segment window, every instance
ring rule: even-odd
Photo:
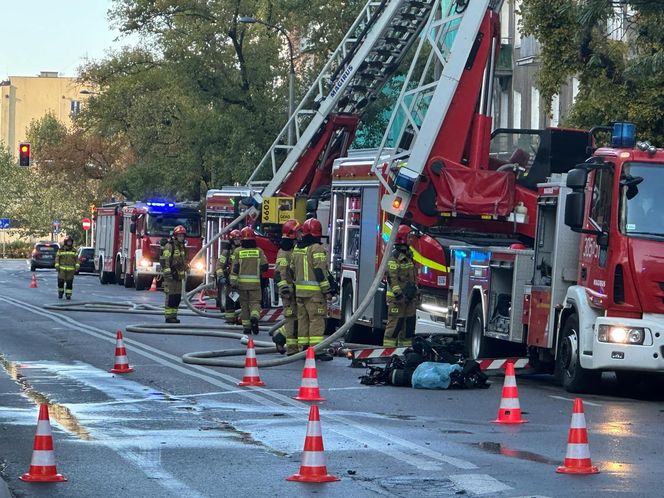
[[[612,189],[613,179],[613,174],[612,170],[604,169],[595,171],[595,179],[592,194],[592,199],[590,213],[591,222],[595,225],[598,230],[608,230],[610,222]]]
[[[147,234],[155,236],[169,236],[174,228],[179,225],[182,225],[186,228],[188,237],[192,237],[200,236],[201,232],[200,227],[200,219],[198,215],[193,216],[173,215],[175,216],[159,215],[154,215],[150,214],[148,218]]]

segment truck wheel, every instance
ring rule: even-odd
[[[601,372],[582,368],[580,364],[579,353],[579,336],[578,332],[579,328],[577,314],[572,314],[565,322],[559,340],[556,362],[556,374],[566,391],[574,393],[586,392],[599,382],[601,376]]]
[[[124,281],[123,280],[124,286],[125,288],[129,288],[133,287],[134,284],[134,280],[133,275],[131,275],[125,274]]]
[[[136,276],[135,281],[135,287],[136,291],[141,291],[146,289],[147,287],[147,283],[149,279],[149,277]]]
[[[117,258],[115,268],[114,274],[115,276],[115,282],[119,285],[123,285],[124,281],[122,277],[121,263],[120,258]]]
[[[483,311],[481,303],[477,303],[470,314],[470,317],[467,325],[466,340],[466,350],[469,358],[474,360],[489,357],[488,339],[484,335]]]
[[[31,272],[35,272],[36,270],[35,265],[33,264],[31,264],[30,269]]]

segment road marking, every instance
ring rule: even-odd
[[[561,396],[553,395],[549,395],[550,398],[561,400],[572,402],[574,402],[574,399]],[[583,404],[586,405],[599,407],[603,406],[602,404],[591,402],[584,400],[583,399]]]
[[[451,475],[447,477],[455,484],[455,487],[459,488],[459,492],[464,491],[469,492],[475,495],[485,495],[490,494],[495,495],[497,493],[513,489],[513,488],[499,481],[487,474],[462,474],[458,475]]]
[[[446,463],[460,469],[468,470],[477,469],[477,465],[467,461],[446,455],[422,446],[395,435],[387,433],[339,415],[322,415],[323,420],[330,420],[337,423],[327,429],[375,450],[423,470],[441,471],[441,463]],[[195,377],[219,388],[236,391],[237,378],[202,366],[181,364],[181,358],[150,346],[139,341],[125,337],[123,342],[134,347],[133,352],[187,375]],[[116,342],[114,332],[110,332],[81,323],[69,317],[45,310],[17,299],[1,296],[0,300],[16,305],[22,306],[36,314],[48,317],[56,322],[73,326],[87,335],[112,343]],[[289,414],[301,421],[307,420],[308,407],[302,403],[270,390],[253,388],[240,394],[255,402],[271,408],[282,409],[284,404],[297,408],[298,415]],[[224,382],[213,377],[225,380],[233,384]]]

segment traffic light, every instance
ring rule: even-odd
[[[21,166],[30,167],[30,143],[19,143],[19,165]]]

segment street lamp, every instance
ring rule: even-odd
[[[285,30],[280,26],[271,24],[249,16],[243,16],[238,19],[239,22],[245,24],[261,24],[267,27],[275,30],[282,34],[286,39],[288,44],[290,68],[289,81],[289,108],[288,117],[289,121],[288,134],[288,145],[294,145],[294,123],[290,121],[295,111],[295,71],[292,41]]]

